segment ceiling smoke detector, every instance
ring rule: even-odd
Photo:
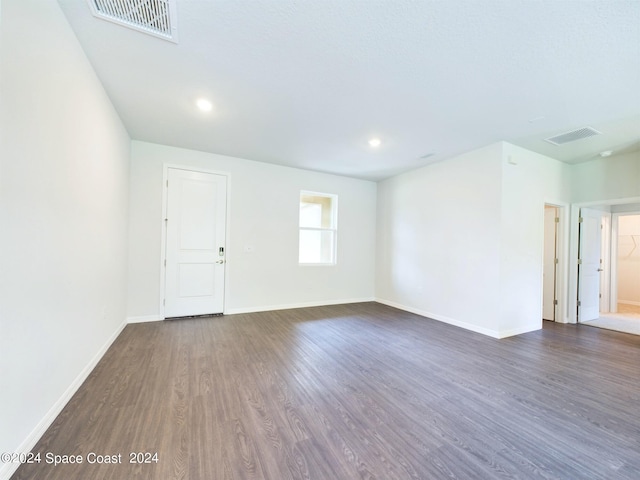
[[[135,30],[177,43],[177,24],[175,0],[87,0],[92,11],[96,17],[122,25]]]
[[[555,145],[561,145],[593,136],[602,134],[600,132],[592,128],[593,127],[585,127],[544,139],[548,142]]]

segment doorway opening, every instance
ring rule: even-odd
[[[625,204],[603,205],[580,209],[579,259],[577,281],[577,321],[586,325],[640,335],[640,204]],[[583,274],[588,274],[593,267],[584,256],[597,248],[600,252],[598,282],[597,311],[589,307],[595,301],[594,288],[588,288],[590,279],[584,280],[580,269],[584,268]],[[589,215],[597,216],[601,225],[601,235],[583,228],[584,220]],[[600,248],[596,246],[594,242],[600,242]],[[587,282],[581,286],[582,281]]]
[[[599,319],[585,323],[592,326],[631,333],[640,335],[640,211],[636,212],[618,212],[612,213],[611,222],[611,231],[610,256],[611,260],[609,308],[600,312]]]
[[[612,268],[612,280],[611,297],[612,301],[610,312],[625,314],[636,314],[640,320],[640,211],[625,213],[614,213],[612,217],[612,242],[611,246]]]

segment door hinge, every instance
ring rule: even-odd
[[[553,304],[557,306],[558,304],[558,300],[554,300]]]
[[[583,217],[580,216],[578,220],[579,223],[583,223],[583,219],[584,221]]]
[[[169,185],[168,179],[166,182],[166,187],[170,186]]]
[[[164,259],[164,264],[165,268],[167,264],[167,260],[165,259]]]
[[[582,259],[578,259],[578,265],[581,265],[582,263]]]
[[[555,223],[559,223],[560,219],[559,217],[555,217]]]
[[[599,298],[601,299],[602,298],[602,294],[599,294]]]
[[[555,257],[554,262],[556,265],[559,264],[559,260],[560,259],[556,258]]]
[[[578,301],[577,304],[578,307],[582,306],[581,305],[581,301]]]
[[[166,299],[163,299],[163,306],[166,306]]]

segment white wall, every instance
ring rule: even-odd
[[[618,217],[618,262],[617,266],[618,284],[618,302],[631,304],[640,306],[640,215],[622,215]]]
[[[566,206],[570,199],[570,185],[567,165],[550,158],[507,143],[503,143],[502,176],[500,266],[500,330],[502,337],[541,328],[542,310],[542,290],[544,243],[544,203]],[[559,255],[560,263],[558,269],[558,289],[561,293],[565,289],[566,255],[561,251]],[[561,242],[566,238],[567,215],[564,210],[559,226]],[[563,321],[564,302],[559,294],[558,321]]]
[[[0,30],[0,226],[0,452],[28,451],[43,432],[123,325],[125,318],[129,138],[56,2],[45,0],[3,0]],[[16,465],[6,464],[0,470],[0,478],[9,474]]]
[[[626,154],[616,155],[605,158],[601,158],[571,166],[572,198],[572,203],[595,202],[640,197],[640,151]]]
[[[379,182],[378,199],[378,253],[376,295],[381,302],[493,336],[498,336],[498,314],[500,278],[501,144],[494,145]]]
[[[614,213],[626,213],[630,212],[634,213],[636,212],[640,212],[640,203],[630,203],[626,204],[621,204],[613,205],[609,206],[609,212]]]
[[[128,314],[130,322],[159,319],[160,309],[162,210],[162,189],[163,169],[165,164],[197,168],[229,174],[229,199],[225,313],[232,313],[298,306],[369,300],[374,299],[376,183],[272,165],[237,158],[135,141],[132,145],[129,252],[129,291]],[[298,265],[298,228],[299,196],[301,189],[338,195],[338,264],[334,266],[302,267]],[[246,244],[255,248],[251,254],[244,251]]]
[[[438,163],[380,182],[378,196],[378,255],[376,296],[382,302],[492,336],[502,337],[540,328],[542,305],[543,219],[544,203],[565,204],[570,196],[565,164],[505,143],[497,143],[444,162]],[[509,156],[517,165],[509,164]]]

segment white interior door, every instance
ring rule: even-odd
[[[170,168],[168,170],[166,221],[166,251],[164,317],[175,317],[222,313],[224,305],[226,196],[226,177],[221,175]]]
[[[579,232],[579,254],[578,277],[578,321],[583,322],[599,318],[599,305],[601,261],[601,212],[581,207],[580,214],[581,220]]]
[[[557,207],[545,206],[544,215],[544,253],[543,276],[543,320],[555,321],[556,282],[556,269],[557,228]]]

